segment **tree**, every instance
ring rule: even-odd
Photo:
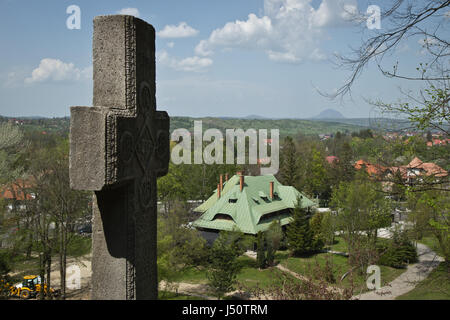
[[[346,143],[343,143],[342,148],[339,154],[338,153],[339,159],[339,160],[337,164],[337,173],[338,171],[340,177],[340,181],[350,181],[353,179],[355,170],[354,169],[353,164],[353,160],[354,154],[351,146],[348,142],[344,142]]]
[[[7,284],[9,279],[8,274],[10,271],[9,258],[8,254],[5,250],[4,252],[0,252],[0,301],[1,299],[5,299],[8,297],[9,293],[9,287]]]
[[[22,150],[26,148],[27,143],[24,139],[24,135],[18,127],[8,123],[0,124],[0,184],[10,183],[15,180],[21,176],[23,172],[23,168],[16,163]]]
[[[207,271],[207,277],[210,285],[213,289],[218,299],[221,299],[225,294],[233,289],[236,282],[236,278],[241,268],[237,259],[242,253],[242,249],[239,243],[241,235],[235,232],[221,232],[219,236],[215,241],[210,252],[210,264]]]
[[[265,268],[267,264],[266,255],[266,251],[264,237],[264,235],[260,230],[257,234],[257,264],[260,270]]]
[[[66,285],[67,251],[68,247],[75,237],[78,220],[90,215],[89,204],[91,200],[91,194],[87,192],[75,191],[70,188],[69,175],[69,148],[68,139],[62,139],[56,138],[56,146],[42,149],[35,153],[30,169],[30,179],[33,183],[31,189],[35,197],[30,203],[30,210],[33,214],[33,232],[35,236],[40,259],[40,276],[45,279],[49,287],[51,283],[51,271],[52,257],[54,253],[58,253],[61,294],[61,299],[65,299]]]
[[[306,186],[306,190],[311,194],[318,197],[326,204],[329,199],[331,191],[329,180],[328,172],[326,169],[325,158],[321,152],[314,146],[311,151],[310,157],[310,161],[308,163],[306,175],[305,180]]]
[[[323,248],[325,240],[322,232],[322,228],[323,214],[320,212],[316,212],[312,217],[310,220],[310,228],[312,232],[313,237],[312,246],[315,250],[320,250]]]
[[[412,129],[419,130],[435,130],[449,136],[450,104],[450,76],[448,64],[448,58],[450,54],[450,44],[449,33],[447,29],[450,0],[435,0],[415,1],[397,0],[392,2],[387,2],[382,9],[383,28],[379,30],[370,30],[368,36],[364,36],[361,45],[351,54],[343,56],[338,56],[338,63],[343,67],[348,67],[351,71],[350,76],[341,88],[334,94],[328,96],[334,98],[338,96],[342,97],[351,91],[351,87],[367,65],[371,62],[375,62],[382,74],[388,78],[395,78],[421,84],[422,88],[418,90],[400,90],[404,97],[403,101],[392,103],[387,103],[383,101],[368,101],[384,114],[381,118],[405,118],[409,120]],[[422,61],[413,72],[404,73],[406,69],[399,65],[399,60],[392,66],[386,65],[385,57],[395,55],[398,48],[410,38],[418,39],[423,48],[421,52]],[[426,189],[445,189],[438,185],[426,183]],[[364,31],[366,18],[354,17],[364,23]],[[448,184],[448,179],[444,182]]]
[[[314,251],[313,242],[313,234],[309,222],[310,218],[310,214],[308,210],[301,207],[300,203],[302,202],[298,198],[297,204],[294,209],[292,216],[293,220],[287,227],[286,235],[287,237],[288,247],[292,252],[294,256],[299,256],[312,253]]]
[[[321,228],[321,235],[325,245],[330,245],[334,244],[335,234],[336,228],[335,223],[335,219],[332,213],[330,212],[323,213]]]
[[[284,236],[284,234],[281,225],[279,221],[273,221],[270,225],[268,230],[265,232],[265,236],[267,245],[267,255],[266,257],[268,266],[273,266],[275,261],[274,262],[275,256],[275,252],[281,247]]]
[[[385,198],[385,194],[380,192],[376,182],[372,181],[366,177],[364,171],[360,170],[355,180],[350,182],[342,182],[333,192],[332,198],[330,203],[332,208],[337,211],[337,229],[342,231],[344,237],[347,242],[351,262],[358,265],[364,270],[364,267],[376,260],[375,253],[377,241],[377,229],[390,226],[391,222],[391,204],[389,200]]]
[[[421,193],[409,192],[407,190],[407,196],[408,204],[412,211],[408,218],[414,225],[413,231],[416,239],[419,240],[424,236],[431,234],[437,241],[439,248],[448,264],[450,260],[450,203],[448,193],[445,191],[429,190]]]
[[[414,1],[397,0],[386,5],[382,15],[384,28],[364,40],[360,47],[353,52],[353,56],[339,57],[340,65],[349,67],[351,71],[350,77],[337,92],[333,97],[342,96],[349,92],[354,82],[369,62],[374,61],[384,76],[422,83],[423,87],[418,91],[401,91],[405,97],[404,101],[393,103],[387,103],[383,101],[370,101],[382,112],[396,118],[405,118],[409,120],[412,128],[423,131],[437,131],[445,136],[449,136],[450,106],[450,75],[448,67],[448,58],[450,54],[450,42],[447,27],[450,0],[436,0]],[[415,212],[412,216],[415,221],[416,231],[420,237],[424,225],[432,229],[443,249],[447,246],[445,241],[441,241],[448,237],[446,222],[449,218],[436,211],[436,196],[430,196],[433,192],[446,194],[450,190],[447,186],[448,177],[418,179],[411,185],[406,184],[404,180],[395,177],[391,182],[399,188],[393,188],[394,195],[402,198],[405,191],[411,197],[420,200],[409,202]],[[411,37],[419,37],[423,48],[423,60],[417,67],[414,73],[402,73],[398,62],[393,65],[392,69],[384,63],[383,58],[392,53],[406,40]],[[429,224],[425,217],[431,212],[440,216],[438,219],[432,218]],[[448,196],[443,195],[443,200],[448,202]],[[429,133],[426,139],[430,140]]]
[[[280,179],[282,184],[290,186],[298,186],[298,157],[296,147],[292,138],[289,136],[285,138],[281,153]]]
[[[448,14],[449,0],[437,0],[415,1],[396,0],[388,3],[383,7],[381,15],[384,27],[377,32],[370,30],[369,36],[363,40],[362,44],[349,55],[337,55],[339,65],[351,70],[350,76],[344,84],[336,93],[328,96],[335,97],[344,95],[350,92],[351,88],[355,81],[369,63],[374,61],[384,76],[408,80],[430,82],[449,82],[449,76],[446,62],[450,53],[448,34],[445,25]],[[389,72],[387,67],[383,65],[383,59],[388,53],[393,52],[406,40],[411,37],[421,37],[422,44],[426,52],[426,62],[417,68],[418,75],[400,74],[398,63]],[[362,22],[362,26],[365,30],[366,19],[357,15],[353,18]]]
[[[189,268],[205,266],[208,254],[206,246],[206,241],[202,238],[197,230],[188,227],[188,222],[187,215],[182,207],[173,207],[171,211],[168,215],[158,215],[157,254],[158,275],[159,281],[163,280],[168,284],[172,282],[180,273]]]
[[[54,203],[49,212],[51,221],[55,223],[55,248],[58,253],[59,259],[61,299],[65,299],[66,289],[67,250],[75,235],[76,230],[77,220],[82,219],[86,222],[85,216],[90,216],[89,203],[92,198],[92,194],[88,192],[77,191],[70,188],[69,173],[69,143],[67,138],[58,142],[57,146],[49,151],[51,152],[45,155],[50,157],[46,166],[47,173],[45,178],[45,190],[39,194]]]

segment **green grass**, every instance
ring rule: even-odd
[[[336,283],[332,284],[338,287],[347,288],[351,286],[351,278],[349,275],[341,282],[340,280],[344,273],[351,269],[348,263],[348,258],[343,256],[325,253],[321,253],[306,257],[289,257],[281,260],[281,264],[292,271],[304,276],[313,277],[313,269],[317,262],[322,268],[325,266],[327,257],[332,265],[334,278],[336,279]],[[397,269],[385,266],[380,266],[381,276],[381,284],[382,286],[386,285],[407,270],[405,269]],[[369,275],[365,274],[360,274],[355,270],[353,273],[353,282],[355,293],[364,292],[368,291],[366,284],[366,280]],[[287,254],[282,255],[276,255],[281,258]]]
[[[326,246],[326,248],[334,251],[345,252],[349,251],[348,250],[348,247],[346,241],[341,237],[335,237],[335,239],[333,245]]]
[[[344,238],[340,236],[336,236],[333,244],[331,245],[325,246],[326,249],[329,249],[335,251],[344,252],[348,252],[348,245]],[[392,241],[391,239],[379,238],[377,238],[377,243],[386,243]]]
[[[241,270],[237,277],[238,282],[243,286],[248,287],[253,287],[266,288],[273,284],[279,277],[277,277],[283,273],[279,269],[273,268],[268,268],[260,270],[258,268],[256,260],[250,258],[245,256],[240,256],[239,260],[242,266]],[[294,282],[296,279],[288,275]]]
[[[430,273],[428,277],[424,280],[417,284],[417,286],[411,291],[401,296],[397,297],[398,300],[450,300],[450,267],[441,262],[438,267]]]
[[[238,260],[242,268],[237,276],[237,281],[242,285],[248,287],[256,287],[257,285],[261,288],[264,288],[273,283],[273,282],[281,272],[275,268],[270,268],[259,270],[257,266],[256,260],[253,259],[246,256],[242,256],[238,258]],[[183,282],[195,284],[207,284],[208,282],[206,275],[206,270],[202,268],[188,268],[183,272],[178,274],[173,280],[175,282]]]
[[[15,280],[16,282],[21,281],[24,275],[33,274],[37,274],[39,271],[39,258],[35,256],[30,257],[30,259],[26,259],[25,254],[18,254],[14,256],[9,256],[8,261],[8,265],[10,268],[10,273],[17,273],[12,278],[13,283]],[[0,252],[7,252],[3,248]]]
[[[83,236],[76,234],[74,234],[67,247],[67,256],[70,257],[79,257],[87,254],[91,252],[92,246],[92,240],[90,236]]]
[[[347,257],[332,254],[322,253],[317,254],[307,257],[290,257],[288,251],[277,251],[275,255],[275,262],[279,263],[290,270],[299,274],[311,277],[316,261],[323,268],[325,265],[327,257],[332,262],[333,272],[336,282],[332,285],[343,288],[347,288],[351,285],[350,276],[347,276],[341,283],[340,279],[343,274],[350,270]],[[237,280],[240,286],[245,288],[258,287],[264,289],[275,283],[283,272],[276,268],[270,268],[259,270],[256,261],[246,256],[242,256],[237,259],[241,265],[241,270],[237,276]],[[173,281],[178,282],[183,282],[195,284],[207,284],[206,270],[201,268],[190,268],[177,275]],[[380,266],[381,272],[381,284],[383,287],[407,270],[405,269],[397,269],[385,266]],[[359,274],[355,270],[353,273],[353,281],[355,294],[368,291],[366,284],[367,274]],[[341,238],[337,238],[337,242],[333,245],[338,246],[336,251],[347,251],[342,249],[346,246],[345,241]],[[295,281],[300,281],[290,275],[285,275]]]
[[[193,267],[187,269],[182,272],[181,272],[172,280],[175,282],[183,282],[195,284],[206,284],[207,282],[206,274],[206,270],[202,268],[197,268]]]
[[[440,247],[437,239],[433,236],[425,236],[427,237],[423,237],[420,241],[419,239],[418,242],[427,246],[439,255],[443,257],[444,255]]]

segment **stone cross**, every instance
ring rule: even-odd
[[[71,107],[70,142],[70,180],[72,189],[95,191],[93,205],[93,227],[92,286],[91,299],[157,299],[156,235],[156,178],[167,173],[170,155],[169,140],[169,117],[165,111],[156,111],[155,88],[155,30],[151,25],[133,16],[121,15],[95,16],[93,43],[93,78],[94,84],[93,107]]]

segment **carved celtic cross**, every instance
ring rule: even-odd
[[[157,299],[156,248],[156,178],[167,173],[170,154],[169,141],[169,117],[165,111],[156,111],[155,85],[155,31],[152,26],[135,17],[123,15],[98,16],[94,20],[93,53],[94,107],[71,107],[70,148],[70,170],[71,188],[95,191],[93,213],[92,299]]]

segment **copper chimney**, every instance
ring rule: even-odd
[[[219,199],[221,196],[221,191],[220,184],[218,184],[217,187],[217,193]]]
[[[244,183],[244,176],[242,175],[240,175],[240,189],[241,193],[243,191]]]
[[[220,174],[220,191],[224,190],[223,189],[223,176],[224,175]]]
[[[270,198],[273,199],[274,197],[274,183],[272,180],[270,183]]]

